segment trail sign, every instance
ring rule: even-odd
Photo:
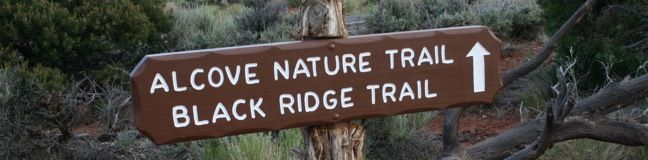
[[[501,86],[499,66],[501,42],[486,27],[478,26],[463,27],[370,35],[338,39],[289,42],[202,50],[146,55],[131,73],[136,128],[156,144],[161,144],[208,138],[214,138],[238,134],[333,123],[344,121],[464,106],[471,104],[489,103]]]

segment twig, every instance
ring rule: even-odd
[[[526,75],[531,72],[537,68],[552,54],[556,47],[558,42],[578,23],[579,23],[583,16],[590,11],[594,4],[595,4],[596,0],[587,0],[558,30],[551,38],[550,40],[546,42],[542,50],[529,61],[514,69],[505,73],[502,77],[503,87],[510,85],[514,81]],[[445,128],[443,138],[457,136],[456,131],[450,132],[445,132]],[[443,112],[449,112],[448,114],[459,114],[459,112],[451,112],[447,110]],[[451,125],[456,127],[456,124]],[[444,147],[447,145],[444,142]],[[457,115],[450,115],[453,116],[459,116]],[[447,123],[453,123],[452,121]],[[446,152],[444,148],[444,154]],[[446,123],[445,120],[444,118],[444,123]]]
[[[506,158],[506,160],[535,159],[537,158],[548,149],[551,144],[551,139],[556,129],[561,126],[564,119],[571,110],[573,105],[570,101],[574,100],[571,95],[572,91],[570,86],[566,79],[566,71],[561,68],[558,69],[557,75],[559,80],[558,91],[558,97],[554,99],[548,104],[546,108],[545,119],[545,124],[541,134],[538,136],[537,140],[532,143],[528,145],[523,149],[517,152]]]
[[[550,40],[546,42],[542,50],[529,61],[518,67],[505,73],[502,78],[503,84],[505,87],[517,79],[526,75],[541,65],[553,52],[557,46],[557,43],[581,20],[584,15],[590,11],[596,0],[587,0],[558,30],[551,38]]]

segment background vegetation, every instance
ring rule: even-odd
[[[631,75],[636,76],[640,73],[646,73],[646,63],[648,59],[646,52],[648,48],[648,1],[622,0],[619,1],[600,1],[595,7],[592,14],[588,15],[581,23],[570,32],[558,46],[557,53],[558,51],[557,60],[561,62],[578,61],[575,66],[576,74],[579,78],[588,80],[581,82],[579,88],[600,88],[611,80],[618,80],[622,79],[627,75]],[[568,18],[569,14],[577,9],[579,5],[585,1],[580,0],[576,1],[539,1],[544,11],[542,16],[546,21],[545,26],[547,33],[554,33],[560,26],[564,20]]]
[[[484,25],[489,27],[502,38],[511,39],[531,39],[535,38],[540,34],[542,21],[540,17],[541,10],[534,0],[483,0],[479,1],[475,0],[471,1],[461,0],[381,0],[377,2],[376,6],[371,8],[366,18],[367,28],[373,33],[377,33],[423,29],[471,25]]]
[[[133,128],[128,73],[144,54],[284,41],[296,39],[299,20],[298,12],[299,0],[136,0],[97,1],[81,0],[2,0],[0,4],[0,157],[7,159],[175,159],[295,159],[302,142],[299,129],[284,130],[276,134],[259,133],[159,146],[153,144]],[[362,17],[368,33],[377,33],[469,25],[487,25],[507,42],[524,41],[542,41],[545,34],[552,34],[583,0],[575,1],[495,0],[345,0],[345,13]],[[556,60],[560,66],[576,61],[576,71],[570,78],[584,88],[599,88],[612,80],[620,79],[627,75],[639,75],[647,73],[648,23],[648,5],[645,1],[624,0],[620,1],[604,1],[560,43]],[[429,159],[440,152],[438,136],[428,132],[427,123],[436,116],[436,112],[421,113],[366,120],[363,123],[367,130],[365,153],[368,159]],[[561,159],[567,157],[578,159],[639,159],[648,157],[648,148],[632,148],[585,140],[576,140],[559,144],[542,158],[549,159]],[[554,83],[551,66],[528,77],[532,89],[522,92],[522,100],[531,116],[542,114],[542,106],[548,96],[546,89]],[[615,118],[635,116],[644,123],[648,122],[645,104],[638,110],[620,111]],[[583,89],[582,94],[593,92]]]

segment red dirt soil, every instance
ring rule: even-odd
[[[488,109],[477,112],[464,112],[460,117],[459,122],[459,126],[460,142],[464,145],[470,145],[484,140],[488,138],[499,134],[515,126],[519,121],[519,116],[514,109],[510,109],[505,111],[499,116],[497,116],[497,111],[494,109]],[[438,116],[432,120],[429,126],[431,131],[436,135],[442,135],[443,127],[443,116]]]
[[[459,126],[460,141],[464,146],[475,144],[488,138],[499,134],[513,127],[519,123],[519,116],[515,108],[511,106],[498,106],[500,109],[500,116],[497,115],[497,109],[479,109],[479,111],[464,111],[460,117]],[[520,65],[527,60],[530,54],[536,54],[542,47],[542,43],[533,41],[527,41],[525,42],[517,42],[513,43],[508,47],[502,49],[502,59],[500,65],[500,69],[503,74],[506,71]],[[438,116],[430,122],[429,126],[433,134],[441,136],[443,129],[443,116]]]

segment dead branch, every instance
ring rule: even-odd
[[[458,128],[458,124],[460,113],[461,115],[462,108],[452,108],[444,111],[443,124],[443,155],[444,159],[460,159],[461,156],[459,154],[461,149],[459,139]]]
[[[529,61],[516,68],[509,71],[504,74],[502,78],[502,81],[505,87],[506,86],[517,79],[526,75],[534,70],[538,67],[552,54],[556,47],[558,42],[578,23],[579,23],[583,16],[587,14],[595,4],[596,0],[588,0],[567,20],[551,38],[550,40],[545,43],[541,51],[536,55]]]
[[[523,149],[506,158],[506,160],[534,159],[535,159],[542,155],[552,144],[551,139],[555,133],[555,129],[561,126],[563,121],[571,110],[573,105],[573,96],[570,94],[573,93],[571,86],[568,85],[566,78],[567,71],[566,71],[559,67],[558,74],[559,81],[558,88],[558,97],[550,101],[553,101],[546,106],[545,120],[545,124],[541,134],[532,144],[528,145]]]
[[[621,122],[609,121],[595,115],[604,115],[627,106],[637,101],[645,99],[648,95],[648,75],[644,75],[636,78],[609,85],[595,94],[579,101],[573,106],[573,110],[567,113],[566,117],[560,126],[554,126],[555,130],[554,135],[549,142],[553,143],[572,139],[585,138],[589,138],[612,143],[635,146],[648,145],[648,125],[644,124],[636,124]],[[532,144],[535,139],[543,132],[543,126],[547,123],[545,118],[542,118],[529,121],[521,124],[497,136],[485,140],[466,149],[466,155],[472,159],[503,159],[525,147],[526,144]]]
[[[502,77],[503,87],[507,86],[517,79],[526,75],[539,67],[552,54],[556,47],[558,42],[578,23],[579,23],[583,16],[587,14],[591,9],[596,1],[597,0],[587,0],[560,28],[551,38],[550,40],[546,42],[542,50],[537,54],[529,61],[516,68],[509,71],[505,73]],[[455,144],[446,144],[446,139],[452,139],[452,137],[456,137],[457,131],[450,131],[446,132],[444,128],[444,148],[449,147],[450,150],[446,151],[446,149],[444,149],[444,157],[447,152],[452,152],[457,151],[462,149],[453,147],[459,145]],[[459,117],[460,111],[458,112],[448,110],[444,110],[444,115],[451,117]],[[447,123],[457,123],[456,121],[452,122],[445,122],[446,120],[444,118],[444,126]],[[449,124],[449,126],[457,126],[457,124]],[[457,143],[459,142],[448,141],[448,143]]]
[[[595,117],[599,117],[622,108],[623,107],[636,101],[648,97],[648,87],[646,87],[648,84],[648,78],[647,74],[642,76],[631,80],[625,80],[619,83],[614,83],[610,84],[595,94],[586,98],[582,99],[574,108],[572,115],[579,116],[583,116],[587,118]],[[633,94],[627,94],[629,93],[635,93]]]

